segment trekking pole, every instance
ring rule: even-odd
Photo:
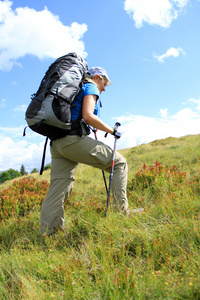
[[[108,193],[108,191],[106,179],[104,170],[102,170],[103,177],[105,185],[106,191],[107,195]],[[92,130],[94,133],[96,141],[97,139],[97,129],[93,128]]]
[[[113,180],[114,166],[115,161],[116,147],[117,138],[115,135],[114,144],[113,155],[111,167],[111,170],[109,178],[109,188],[107,194],[107,207],[105,215],[106,218],[107,215],[107,211],[108,211],[110,196],[111,188],[112,178]],[[117,131],[118,127],[122,125],[118,122],[117,122],[114,127],[114,130]],[[107,135],[108,134],[104,135],[107,136]]]

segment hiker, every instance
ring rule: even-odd
[[[51,141],[51,145],[50,149],[52,158],[51,167],[51,179],[49,189],[41,210],[41,232],[48,235],[54,232],[59,228],[64,229],[64,204],[71,192],[74,184],[76,171],[79,163],[85,164],[110,172],[111,170],[113,151],[110,147],[99,141],[91,138],[88,135],[90,132],[88,125],[99,130],[112,134],[119,139],[121,134],[103,122],[97,115],[97,104],[99,100],[99,96],[111,82],[105,70],[99,67],[92,67],[87,73],[83,81],[82,89],[76,97],[74,101],[75,107],[71,108],[71,119],[76,121],[82,112],[82,120],[79,126],[79,130],[74,130],[64,137]],[[128,213],[128,203],[126,191],[127,185],[127,176],[128,168],[125,158],[116,151],[114,173],[112,182],[113,204],[114,209]]]

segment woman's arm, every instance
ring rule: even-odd
[[[97,129],[101,130],[108,133],[113,133],[113,128],[109,126],[102,121],[95,115],[93,114],[95,106],[96,100],[96,96],[94,95],[88,95],[84,97],[83,102],[82,112],[82,116],[86,123]]]

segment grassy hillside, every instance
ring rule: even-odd
[[[42,176],[36,174],[27,176],[23,181],[8,182],[1,186],[0,203],[0,299],[200,299],[200,274],[199,270],[200,260],[200,225],[200,135],[183,137],[178,139],[172,138],[157,141],[144,145],[119,151],[127,158],[129,169],[128,193],[130,208],[145,207],[145,212],[138,214],[132,214],[130,218],[113,212],[111,207],[105,219],[106,194],[101,171],[84,165],[80,165],[76,175],[76,180],[73,191],[65,206],[65,232],[60,232],[50,237],[40,236],[40,208],[48,187],[50,172],[46,171]],[[34,182],[33,177],[38,180]]]

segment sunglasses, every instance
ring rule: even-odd
[[[106,87],[107,83],[107,78],[104,76],[99,76],[102,81],[103,81],[104,87]]]

